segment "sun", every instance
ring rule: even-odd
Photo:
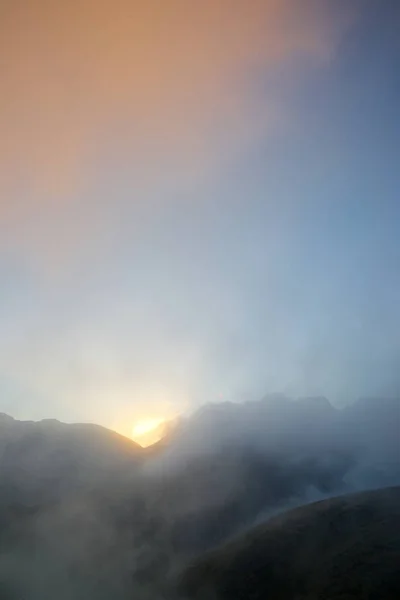
[[[144,447],[149,446],[155,443],[161,439],[163,435],[163,424],[165,423],[165,419],[161,418],[153,419],[145,419],[137,421],[134,425],[132,431],[132,439]]]
[[[140,436],[148,433],[152,431],[158,427],[158,426],[164,422],[164,419],[147,419],[145,420],[141,420],[136,423],[133,428],[132,433],[135,436]]]

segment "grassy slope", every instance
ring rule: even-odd
[[[228,600],[352,600],[361,599],[394,600],[400,598],[400,487],[348,495],[307,505],[279,516],[253,530],[244,536],[206,555],[188,568],[182,579],[181,587],[186,597]]]

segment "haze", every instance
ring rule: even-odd
[[[42,0],[0,1],[0,410],[21,419],[57,418],[66,421],[93,421],[130,435],[135,421],[170,417],[209,401],[253,399],[273,390],[295,395],[326,395],[337,405],[358,397],[398,394],[400,301],[399,170],[399,6],[396,1],[254,0],[182,2],[84,0],[53,3]]]

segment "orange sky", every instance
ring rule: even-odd
[[[1,185],[0,225],[6,226],[13,240],[25,245],[28,252],[48,253],[49,245],[62,254],[64,236],[56,225],[76,222],[71,231],[76,239],[81,237],[92,218],[96,203],[89,199],[91,218],[85,219],[81,197],[101,161],[121,156],[146,179],[162,178],[165,173],[178,172],[177,178],[188,184],[211,173],[285,117],[281,97],[273,92],[267,100],[258,91],[261,74],[293,57],[319,61],[329,56],[337,36],[337,25],[327,12],[327,1],[315,0],[204,0],[195,3],[182,0],[71,0],[64,2],[49,0],[15,0],[0,7],[0,129]],[[82,223],[76,227],[77,209]],[[96,226],[89,234],[96,236]]]

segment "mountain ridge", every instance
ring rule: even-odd
[[[180,591],[185,597],[200,600],[211,598],[215,600],[259,600],[271,596],[280,600],[313,600],[319,598],[326,600],[361,600],[376,598],[383,600],[395,600],[400,595],[400,574],[398,570],[400,559],[400,487],[391,488],[345,495],[309,504],[284,513],[274,518],[201,557],[186,569],[180,580]]]

